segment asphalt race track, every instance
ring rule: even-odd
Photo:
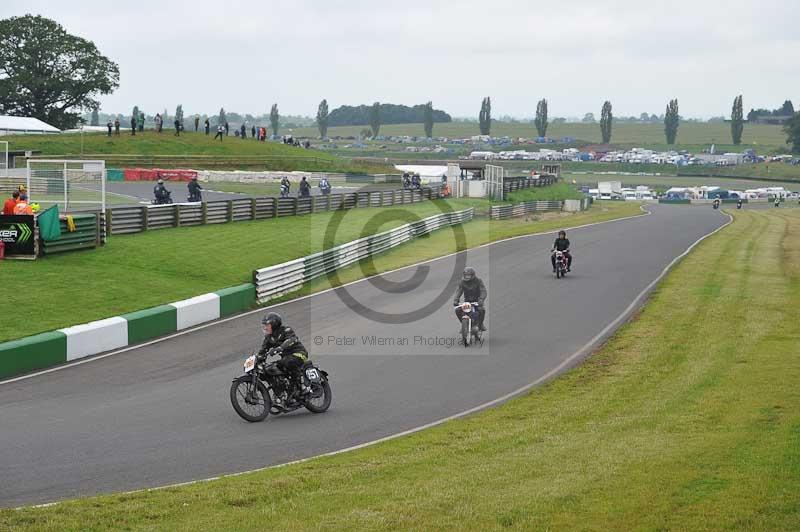
[[[427,278],[411,292],[402,294],[403,282],[412,283],[413,268],[391,273],[378,279],[399,282],[387,293],[367,280],[346,287],[350,295],[370,310],[396,315],[421,309],[433,301],[434,312],[410,323],[390,324],[373,321],[352,311],[334,291],[278,306],[286,321],[296,328],[320,367],[330,372],[334,401],[330,411],[319,416],[304,411],[250,425],[239,418],[228,402],[230,380],[241,373],[244,354],[260,342],[260,313],[254,313],[117,355],[0,386],[0,507],[6,507],[163,485],[253,469],[351,446],[417,427],[496,399],[531,382],[558,366],[615,320],[674,258],[698,239],[727,222],[727,216],[709,207],[652,205],[653,214],[569,231],[575,262],[572,274],[560,281],[552,276],[548,254],[554,235],[523,237],[468,252],[468,264],[475,266],[489,289],[488,337],[483,347],[466,348],[454,344],[459,325],[452,312],[454,256],[431,262]]]

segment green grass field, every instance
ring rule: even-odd
[[[32,304],[20,306],[15,298],[0,299],[0,315],[16,315],[18,320],[0,320],[0,342],[163,304],[250,281],[253,270],[301,257],[321,250],[323,235],[333,213],[320,213],[312,215],[216,225],[155,230],[131,235],[111,235],[106,246],[97,249],[48,256],[36,261],[4,261],[2,275],[16,286],[24,286],[25,299]],[[444,208],[459,210],[473,206],[485,211],[488,201],[464,199],[409,204],[394,209],[413,217],[423,217],[437,214]],[[384,209],[353,209],[348,211],[336,235],[335,243],[339,244],[359,238],[368,221]],[[217,255],[209,254],[208,241],[226,241],[225,249],[217,248],[217,252],[226,254],[222,262]],[[370,233],[386,230],[406,222],[399,219],[371,229]],[[470,230],[506,227],[502,224],[481,226],[475,221]],[[530,228],[530,224],[513,222],[508,226]],[[615,207],[610,216],[631,211]],[[591,216],[599,216],[606,212],[599,208]]]
[[[508,193],[506,200],[511,203],[517,203],[534,200],[552,200],[575,199],[582,199],[584,196],[576,187],[566,182],[562,181],[553,185],[545,187],[529,188]]]
[[[702,244],[666,277],[642,312],[580,366],[524,396],[493,409],[416,434],[349,453],[215,481],[155,491],[90,498],[42,508],[0,511],[0,528],[40,530],[261,530],[266,526],[278,530],[550,530],[798,530],[800,520],[800,338],[795,328],[800,312],[800,210],[762,211],[737,211],[735,223]]]
[[[727,151],[741,151],[748,148],[754,148],[760,153],[787,152],[786,137],[780,126],[745,124],[741,146],[735,146],[731,143],[730,124],[702,123],[683,123],[679,126],[676,149],[690,149],[694,151],[716,144],[718,152]],[[663,123],[649,124],[615,123],[612,132],[612,143],[624,146],[635,146],[656,149],[668,149],[665,139]],[[599,124],[570,123],[566,124],[550,124],[546,133],[552,138],[571,137],[589,143],[600,143],[602,139]],[[493,136],[508,136],[512,138],[537,138],[538,134],[534,124],[493,122],[491,132]],[[480,134],[477,123],[451,122],[434,125],[433,135],[453,138],[465,138]],[[380,134],[385,136],[406,135],[424,136],[423,124],[400,124],[396,125],[383,125],[380,129]],[[329,127],[328,136],[355,136],[368,126]],[[319,136],[316,128],[298,128],[293,130],[295,135]]]
[[[80,134],[40,135],[22,135],[11,137],[9,150],[38,150],[41,156],[62,156],[66,158],[83,154],[84,158],[93,155],[110,160],[112,166],[114,156],[121,157],[127,155],[166,156],[212,156],[234,158],[229,164],[215,167],[239,168],[252,166],[235,160],[236,157],[256,157],[265,158],[258,165],[263,169],[292,170],[319,170],[335,172],[370,173],[385,172],[392,169],[382,165],[353,163],[324,151],[287,146],[277,142],[260,142],[250,139],[243,140],[232,136],[227,137],[221,142],[201,133],[185,133],[178,137],[167,131],[159,134],[151,130],[133,136],[126,134],[109,137],[101,133],[84,134],[82,140]],[[165,166],[177,166],[165,160]]]

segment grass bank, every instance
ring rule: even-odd
[[[582,199],[584,196],[577,188],[568,182],[561,181],[550,186],[523,189],[509,193],[506,198],[507,202],[513,203],[517,203],[534,200],[552,200],[575,199]]]
[[[796,327],[800,312],[800,211],[751,211],[736,212],[736,223],[700,245],[660,284],[646,308],[585,363],[546,385],[500,407],[417,434],[350,453],[217,481],[163,490],[77,500],[52,507],[0,511],[0,528],[45,530],[186,530],[215,529],[262,530],[265,522],[273,529],[296,530],[343,529],[398,530],[576,529],[591,530],[797,530],[800,517],[800,339]]]
[[[50,256],[33,262],[5,261],[2,265],[2,280],[23,288],[24,299],[32,303],[20,306],[16,298],[0,298],[0,315],[15,316],[16,320],[0,320],[0,342],[163,304],[238,284],[250,282],[252,270],[298,258],[323,249],[323,235],[334,213],[320,213],[306,216],[158,230],[130,235],[113,235],[104,248]],[[390,229],[408,221],[440,213],[442,209],[458,210],[474,206],[486,210],[488,202],[468,199],[417,203],[396,208],[348,210],[336,234],[335,245],[363,237],[366,226],[369,234]],[[540,227],[530,221],[512,221],[468,228],[467,232],[492,230],[504,235],[508,231],[536,231]],[[608,208],[599,207],[590,213],[569,218],[571,224],[586,223],[580,220],[620,217],[636,210],[635,205],[627,209],[614,205]],[[376,227],[369,223],[379,214],[393,217]],[[489,223],[477,220],[475,224]]]
[[[188,158],[200,156],[214,157],[220,159],[194,169],[226,169],[299,170],[356,173],[378,173],[393,172],[392,168],[385,165],[369,163],[356,163],[320,150],[288,146],[278,142],[259,142],[249,138],[244,140],[232,136],[226,137],[222,142],[202,133],[187,132],[178,137],[167,131],[160,134],[148,129],[135,135],[125,134],[108,136],[102,133],[47,135],[15,135],[10,141],[10,150],[36,150],[43,156],[87,157],[91,155],[107,160],[107,166],[119,165],[116,160],[123,162],[122,166],[137,166],[129,156],[156,156],[156,160],[145,159],[139,162],[141,166],[184,167],[203,163]]]

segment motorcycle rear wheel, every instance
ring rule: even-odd
[[[262,421],[269,415],[272,404],[270,397],[265,385],[261,381],[257,381],[257,385],[254,394],[258,404],[251,404],[247,402],[246,398],[252,387],[252,381],[250,377],[243,377],[232,382],[230,390],[230,397],[232,405],[237,414],[248,422],[257,422]]]
[[[464,319],[463,318],[462,323],[461,332],[462,340],[464,347],[469,347],[471,339],[470,320]]]

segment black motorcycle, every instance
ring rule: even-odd
[[[172,204],[173,202],[171,197],[171,193],[169,190],[165,190],[161,195],[157,196],[150,202],[154,205],[159,205]]]
[[[555,270],[556,278],[562,278],[566,276],[568,268],[567,267],[567,258],[563,251],[555,250],[552,252],[555,258]]]
[[[333,397],[328,380],[328,373],[309,361],[302,366],[301,370],[310,384],[311,392],[305,395],[301,394],[295,378],[279,368],[276,361],[268,363],[266,359],[276,353],[271,349],[265,356],[252,355],[247,358],[244,364],[244,374],[234,379],[230,389],[230,397],[232,405],[237,414],[248,422],[256,422],[264,420],[270,413],[274,415],[291,412],[303,407],[314,413],[323,413],[329,409]]]
[[[202,195],[199,191],[195,193],[190,193],[187,197],[187,201],[190,202],[202,202]]]

